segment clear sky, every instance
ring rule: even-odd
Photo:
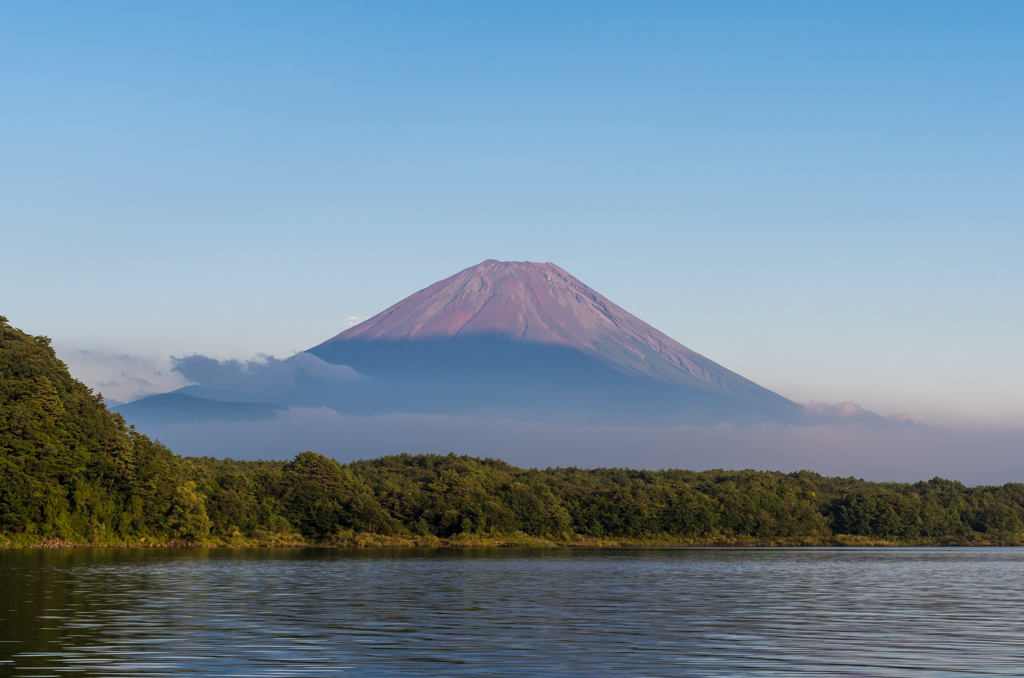
[[[1024,426],[1024,2],[485,3],[32,2],[0,4],[0,313],[28,332],[50,335],[72,367],[100,383],[103,370],[151,369],[172,354],[246,358],[262,353],[285,357],[338,333],[348,319],[370,316],[414,291],[485,259],[553,261],[634,314],[730,369],[799,402],[852,400],[883,414],[902,411],[931,424]]]

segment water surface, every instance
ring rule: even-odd
[[[1024,549],[689,549],[372,551],[326,550],[98,550],[0,551],[0,674],[18,676],[109,675],[284,676],[354,675],[745,676],[1024,676]]]

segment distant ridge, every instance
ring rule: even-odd
[[[286,409],[277,405],[266,403],[240,402],[228,402],[196,397],[177,392],[173,392],[146,397],[111,409],[115,412],[120,413],[138,426],[156,426],[179,423],[200,423],[210,421],[258,421],[272,418],[275,412]]]

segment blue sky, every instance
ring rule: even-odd
[[[97,384],[115,382],[114,373],[150,375],[172,355],[287,356],[341,331],[347,318],[369,316],[422,287],[487,258],[555,262],[623,307],[706,356],[796,401],[855,401],[882,414],[903,411],[931,424],[1024,426],[1024,39],[1022,3],[301,3],[40,3],[0,4],[0,222],[3,269],[0,310],[16,327],[51,336],[74,370]]]

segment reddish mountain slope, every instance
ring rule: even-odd
[[[667,383],[686,384],[747,397],[782,399],[691,350],[631,314],[552,263],[506,262],[488,260],[421,290],[366,321],[326,341],[317,349],[340,348],[339,342],[435,342],[476,337],[502,338],[510,342],[558,346],[576,350],[627,376]]]

